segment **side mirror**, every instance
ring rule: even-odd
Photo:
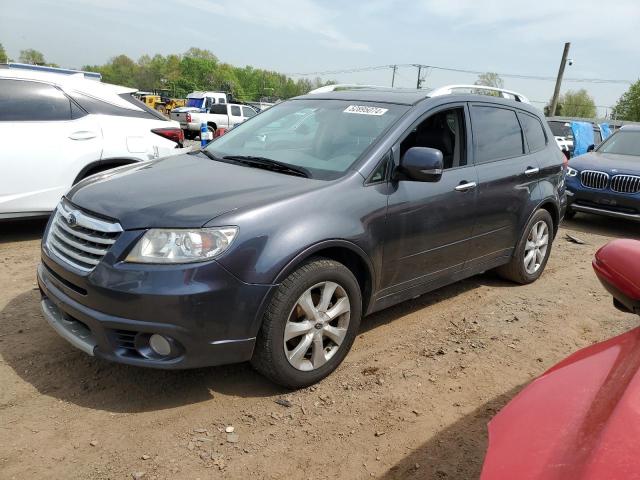
[[[400,169],[406,176],[410,180],[425,182],[436,182],[440,180],[443,170],[443,155],[441,151],[436,149],[425,147],[412,147],[405,153],[400,162]]]
[[[614,298],[614,305],[624,311],[640,314],[640,241],[628,239],[618,239],[610,242],[604,246],[596,253],[593,265],[596,275],[606,289]]]
[[[590,152],[594,151],[595,147],[596,146],[592,144],[588,146],[587,151],[588,152]]]

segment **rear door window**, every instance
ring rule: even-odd
[[[471,117],[474,141],[475,163],[485,163],[519,156],[524,154],[523,134],[515,111],[505,108],[498,107],[473,105],[471,109]]]
[[[210,112],[210,113],[214,114],[227,115],[227,106],[222,104],[216,104],[211,107]]]
[[[256,115],[256,113],[252,108],[248,107],[242,107],[243,116],[249,118],[250,118]]]
[[[241,116],[241,110],[239,106],[231,106],[231,115],[234,116]]]
[[[0,83],[0,121],[63,121],[72,119],[72,107],[71,102],[62,91],[48,84],[37,82],[3,79]]]
[[[520,112],[518,114],[525,136],[529,148],[529,152],[532,153],[536,152],[545,148],[547,141],[542,125],[538,119],[530,115]]]

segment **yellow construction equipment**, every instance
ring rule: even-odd
[[[176,99],[163,96],[155,94],[148,94],[146,93],[139,96],[140,100],[145,103],[148,107],[153,109],[165,115],[169,115],[172,110],[179,107],[185,106],[186,101],[183,99]]]

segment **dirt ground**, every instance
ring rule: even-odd
[[[617,311],[591,271],[590,261],[597,248],[614,237],[640,237],[637,225],[580,215],[560,229],[544,276],[532,286],[515,286],[487,273],[370,316],[364,321],[358,339],[343,365],[330,377],[314,387],[292,393],[274,386],[243,364],[181,372],[166,372],[108,364],[77,351],[49,328],[40,312],[35,276],[43,222],[0,223],[0,479],[236,478],[343,479],[459,479],[478,478],[486,446],[486,424],[491,417],[529,381],[575,350],[635,327],[638,319]],[[585,245],[568,242],[567,232],[582,239]],[[224,432],[227,426],[235,427],[232,436]],[[291,407],[275,402],[287,399]]]

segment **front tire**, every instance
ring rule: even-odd
[[[509,263],[496,269],[497,273],[502,277],[517,283],[524,284],[532,283],[542,275],[550,254],[554,233],[553,221],[549,212],[540,208],[533,216],[527,225],[512,257]]]
[[[305,263],[287,277],[277,289],[271,299],[265,313],[262,326],[257,338],[255,351],[251,362],[254,368],[277,384],[294,389],[301,388],[314,384],[333,372],[344,359],[351,347],[359,328],[362,312],[362,301],[360,287],[352,272],[341,263],[329,259],[317,258]]]

